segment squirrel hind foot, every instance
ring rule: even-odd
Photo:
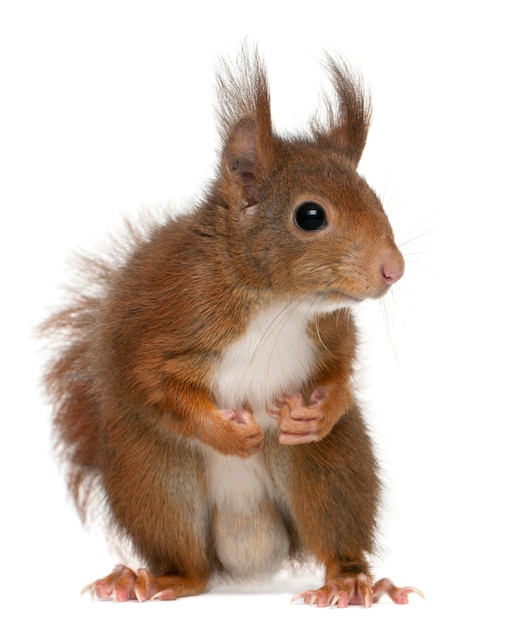
[[[373,585],[368,575],[361,573],[356,576],[347,576],[329,580],[320,588],[316,590],[310,590],[298,593],[292,599],[292,603],[302,599],[304,603],[312,606],[337,608],[345,608],[351,605],[361,605],[365,608],[369,608],[384,595],[388,595],[395,604],[407,604],[409,593],[415,593],[424,599],[424,594],[418,589],[414,587],[397,587],[388,578],[381,579]]]
[[[152,576],[147,569],[139,569],[135,571],[123,565],[118,565],[111,574],[88,585],[82,590],[82,594],[89,592],[92,598],[109,599],[115,602],[122,602],[130,600],[136,600],[140,602],[151,600],[158,600],[167,601],[174,600],[179,597],[199,594],[205,590],[208,581],[201,578],[196,579],[187,577],[171,575]]]

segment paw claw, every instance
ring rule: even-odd
[[[398,587],[393,584],[390,579],[384,578],[376,582],[373,587],[374,601],[378,601],[382,595],[388,595],[395,604],[406,604],[410,601],[408,597],[410,593],[415,593],[425,600],[424,594],[418,589],[414,587]]]
[[[407,604],[409,601],[408,597],[410,593],[414,593],[420,596],[424,601],[426,598],[422,591],[414,587],[405,587],[397,590],[395,597],[391,596],[394,602],[400,604]]]
[[[95,583],[92,583],[87,585],[81,590],[80,595],[84,595],[88,592],[92,601],[94,601],[96,593],[96,587]]]
[[[424,600],[426,601],[426,597],[424,593],[420,590],[418,588],[412,587],[407,588],[410,590],[409,593],[414,593],[418,595]]]

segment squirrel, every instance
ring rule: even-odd
[[[404,274],[404,261],[379,198],[356,170],[366,142],[371,116],[370,98],[362,80],[343,58],[327,54],[325,66],[333,88],[324,117],[316,115],[305,133],[288,138],[273,129],[266,67],[258,51],[243,50],[235,63],[221,60],[217,78],[219,128],[222,146],[217,172],[204,197],[190,210],[139,230],[132,226],[122,251],[110,260],[94,257],[82,259],[81,269],[85,287],[74,292],[72,302],[43,323],[43,334],[57,343],[45,373],[45,385],[54,407],[53,432],[67,470],[67,483],[83,521],[96,491],[100,489],[112,530],[129,540],[142,567],[136,571],[119,564],[112,573],[84,587],[95,597],[119,600],[170,600],[204,592],[215,574],[239,579],[271,576],[288,561],[311,559],[325,568],[325,583],[318,589],[301,591],[292,599],[319,606],[371,605],[385,593],[396,603],[407,603],[415,587],[396,587],[388,578],[373,582],[368,559],[374,551],[381,489],[378,464],[352,385],[358,337],[353,310],[360,301],[382,297]]]

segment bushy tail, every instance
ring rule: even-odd
[[[41,328],[42,335],[56,345],[53,358],[49,362],[44,379],[45,387],[54,407],[53,433],[55,449],[66,468],[68,487],[74,499],[82,520],[85,521],[87,504],[100,467],[100,454],[99,407],[93,392],[92,379],[88,373],[87,313],[92,308],[82,301],[80,306],[73,306],[52,316]]]

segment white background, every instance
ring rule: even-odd
[[[166,2],[22,2],[0,3],[0,126],[1,382],[2,388],[0,559],[3,623],[166,623],[218,619],[228,623],[289,623],[461,624],[480,613],[488,623],[512,623],[510,597],[510,371],[510,222],[511,70],[510,19],[505,1],[373,2],[365,0]],[[354,606],[343,612],[288,605],[290,596],[311,583],[307,574],[250,589],[217,589],[201,597],[166,603],[113,605],[79,596],[80,587],[110,570],[113,560],[99,537],[84,532],[66,496],[62,479],[49,452],[50,413],[39,390],[41,356],[32,330],[59,301],[72,249],[95,249],[120,223],[121,217],[172,201],[181,207],[212,174],[217,147],[211,103],[214,58],[220,53],[234,54],[244,37],[258,44],[269,66],[276,125],[293,131],[314,111],[322,78],[319,62],[323,49],[339,51],[361,68],[374,96],[374,121],[360,171],[382,197],[407,261],[406,275],[382,304],[372,304],[362,309],[364,386],[363,392],[388,487],[380,557],[375,560],[375,573],[422,588],[428,601],[413,598],[409,607],[381,604],[368,611]]]

